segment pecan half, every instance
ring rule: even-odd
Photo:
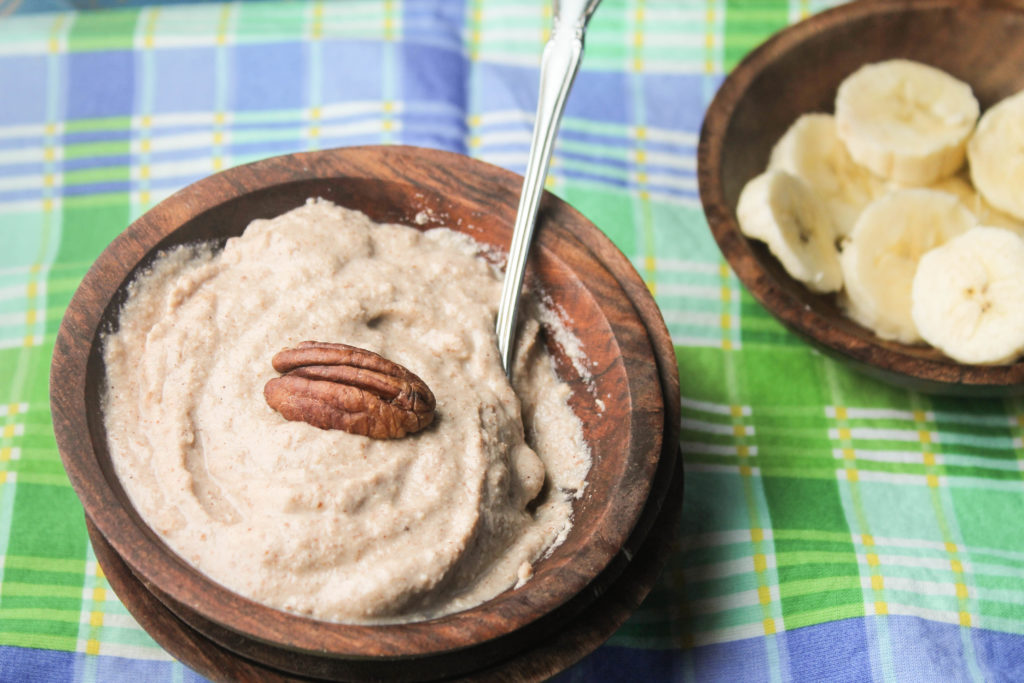
[[[263,391],[268,404],[288,420],[305,422],[322,429],[338,429],[379,439],[399,438],[422,429],[431,423],[434,417],[435,399],[431,391],[419,377],[402,366],[368,350],[344,344],[307,341],[277,353],[271,361],[275,370],[284,374],[267,382]]]

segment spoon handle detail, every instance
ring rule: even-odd
[[[540,84],[537,109],[530,150],[513,232],[498,311],[496,329],[499,351],[506,374],[511,380],[514,339],[520,296],[526,263],[555,140],[567,99],[582,57],[585,27],[600,0],[571,0],[560,2],[556,0],[552,33],[543,51],[540,69]]]

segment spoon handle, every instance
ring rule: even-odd
[[[514,335],[517,320],[520,295],[526,262],[555,139],[566,101],[581,60],[586,24],[600,0],[568,0],[560,3],[556,0],[552,33],[543,51],[540,69],[540,84],[537,109],[529,157],[509,251],[496,325],[499,352],[507,376],[511,379]]]

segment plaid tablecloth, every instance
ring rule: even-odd
[[[683,526],[668,568],[646,603],[606,645],[562,676],[567,681],[613,680],[1024,680],[1024,402],[939,399],[898,390],[856,374],[798,341],[755,303],[725,265],[708,232],[698,200],[695,153],[702,116],[724,74],[770,33],[830,4],[795,0],[605,1],[590,24],[585,57],[556,147],[549,188],[594,220],[631,258],[661,306],[677,349],[682,383],[682,444],[686,474]],[[0,10],[0,681],[189,681],[199,677],[173,660],[139,628],[107,585],[87,541],[81,508],[63,472],[51,430],[47,384],[53,342],[64,308],[93,258],[138,214],[191,181],[232,165],[286,152],[367,143],[404,143],[458,151],[521,172],[525,164],[536,97],[538,60],[552,18],[547,0],[268,1],[200,4],[117,2],[112,10],[58,0],[1,0]]]

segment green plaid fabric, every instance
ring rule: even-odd
[[[668,567],[649,599],[609,643],[563,676],[566,680],[634,678],[689,680],[1024,680],[1024,512],[1024,404],[1018,400],[956,400],[909,393],[861,376],[803,344],[756,304],[724,263],[707,229],[696,187],[696,147],[703,114],[726,72],[772,32],[836,2],[604,0],[587,31],[587,51],[558,140],[548,187],[597,223],[632,260],[660,305],[677,350],[682,388],[682,448],[686,472],[683,527]],[[404,143],[458,151],[520,172],[525,165],[535,104],[538,60],[551,23],[549,2],[538,0],[277,1],[200,4],[119,2],[115,10],[83,9],[63,0],[4,2],[0,9],[0,680],[196,680],[140,629],[109,588],[87,542],[81,508],[64,474],[54,442],[48,404],[48,369],[56,331],[69,299],[95,256],[136,216],[187,183],[227,167],[281,153],[346,145]]]

